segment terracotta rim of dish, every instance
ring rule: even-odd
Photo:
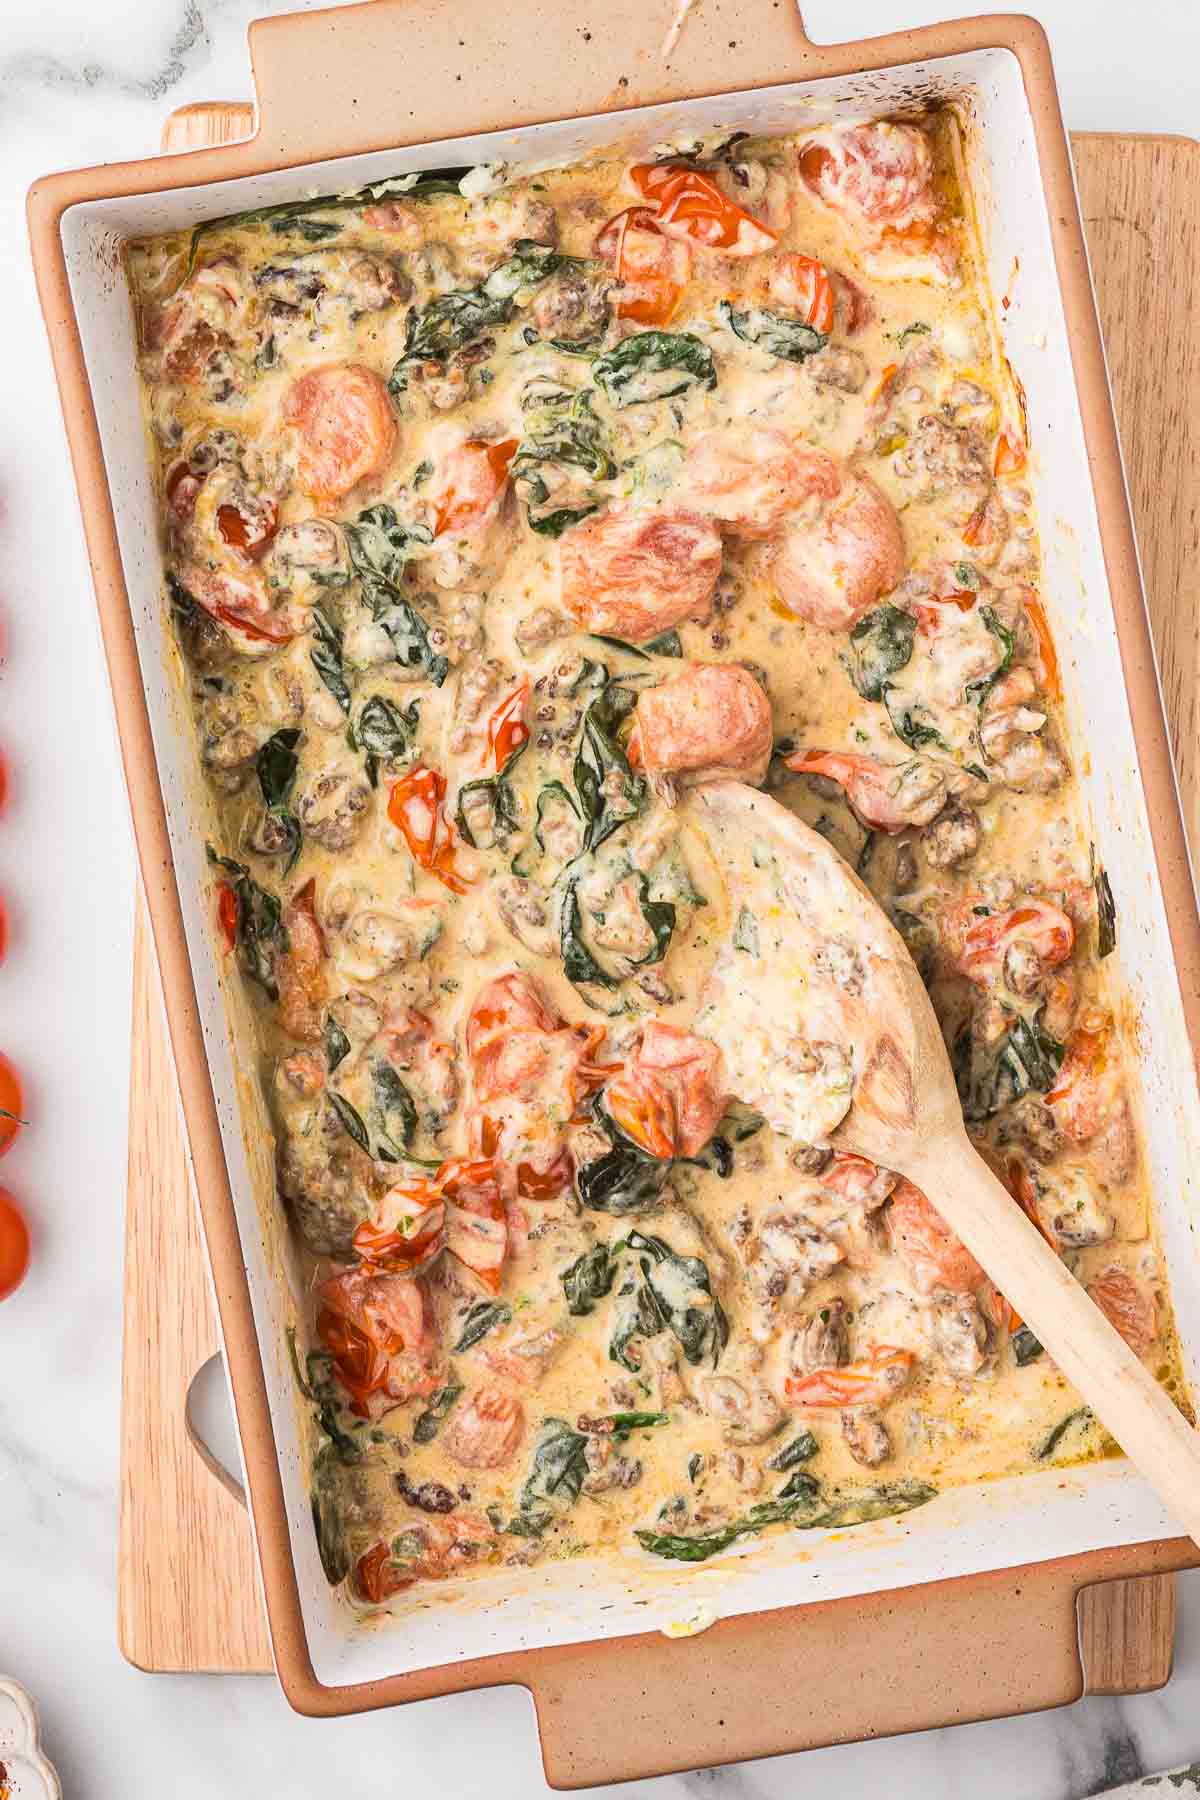
[[[243,1447],[277,1672],[293,1707],[321,1717],[514,1681],[534,1689],[548,1777],[561,1786],[599,1778],[578,1737],[604,1741],[606,1780],[696,1766],[666,1722],[678,1705],[682,1655],[703,1699],[722,1699],[719,1740],[702,1750],[705,1762],[730,1761],[848,1735],[778,1711],[781,1633],[830,1642],[902,1614],[916,1622],[930,1600],[1025,1581],[1072,1610],[1078,1589],[1100,1580],[1196,1565],[1200,1555],[1187,1538],[1169,1539],[906,1589],[729,1619],[684,1646],[657,1633],[473,1659],[357,1685],[327,1687],[317,1680],[308,1654],[266,1390],[202,1035],[104,463],[60,236],[61,216],[76,203],[191,187],[359,153],[675,100],[851,75],[984,49],[1008,50],[1019,62],[1032,116],[1070,338],[1128,700],[1192,1052],[1200,1042],[1200,928],[1071,164],[1046,36],[1035,20],[1015,15],[984,17],[842,45],[814,47],[787,0],[710,0],[691,16],[668,62],[647,42],[647,20],[670,18],[662,0],[610,0],[593,42],[586,0],[563,0],[550,21],[537,0],[508,0],[500,16],[473,21],[465,40],[453,0],[374,0],[374,4],[259,20],[249,30],[261,122],[256,136],[242,143],[52,175],[32,187],[27,206],[34,260],[79,491],[133,817]],[[908,1728],[880,1683],[873,1736]],[[982,1669],[970,1718],[1008,1710]],[[1077,1658],[1060,1691],[1039,1704],[1068,1701],[1079,1693]],[[394,47],[405,32],[403,96],[393,88]],[[518,51],[537,37],[538,68],[528,71]],[[521,69],[522,91],[511,93],[512,68]]]

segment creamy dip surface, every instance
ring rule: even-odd
[[[682,148],[641,164],[617,156],[550,172],[455,171],[234,218],[128,247],[170,605],[218,829],[210,849],[212,920],[255,1013],[240,1054],[261,1084],[303,1283],[293,1339],[324,1569],[359,1605],[404,1604],[418,1583],[612,1548],[698,1562],[760,1532],[848,1524],[914,1507],[945,1486],[1111,1453],[1113,1446],[1032,1335],[916,1187],[826,1142],[852,1100],[853,1069],[809,1013],[819,992],[853,991],[859,959],[835,917],[813,934],[811,966],[781,966],[769,1013],[739,1002],[738,958],[772,957],[773,907],[729,894],[719,854],[681,797],[711,774],[764,786],[851,861],[909,942],[947,1035],[970,1133],[1026,1211],[1137,1353],[1183,1394],[1130,1095],[1112,900],[1077,794],[1045,608],[1021,399],[998,347],[951,115]]]

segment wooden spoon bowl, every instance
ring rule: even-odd
[[[689,824],[704,837],[729,889],[731,928],[700,999],[695,1028],[721,1045],[730,1089],[786,1135],[855,1152],[914,1181],[968,1248],[1191,1536],[1200,1543],[1200,1439],[969,1142],[941,1028],[905,943],[862,882],[826,840],[772,799],[735,781],[701,784],[688,799]]]

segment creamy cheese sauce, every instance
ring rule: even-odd
[[[825,1143],[851,1102],[855,1070],[821,1031],[823,1005],[862,978],[852,933],[810,892],[805,956],[782,961],[767,1012],[749,1002],[738,959],[771,959],[778,936],[777,870],[733,897],[714,846],[677,804],[688,783],[717,772],[765,785],[854,864],[910,943],[948,1037],[971,1134],[1093,1297],[1171,1388],[1178,1370],[1125,1071],[1110,894],[1084,830],[1045,613],[1022,412],[998,349],[951,116],[700,148],[653,165],[612,158],[548,173],[423,180],[227,221],[129,247],[147,416],[181,664],[221,825],[211,867],[214,922],[255,1000],[254,1058],[274,1129],[279,1193],[302,1258],[307,1289],[295,1332],[319,1539],[328,1577],[371,1605],[439,1577],[620,1546],[696,1561],[760,1529],[842,1523],[902,1510],[944,1486],[1106,1453],[1113,1448],[1049,1359],[914,1187]]]

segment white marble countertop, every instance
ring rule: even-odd
[[[0,977],[0,1045],[24,1071],[32,1126],[0,1169],[32,1213],[36,1263],[25,1288],[0,1311],[0,1668],[38,1696],[46,1745],[69,1794],[112,1800],[150,1793],[314,1796],[349,1789],[362,1799],[421,1789],[427,1778],[445,1795],[522,1800],[545,1793],[530,1701],[520,1689],[485,1692],[346,1721],[316,1723],[293,1716],[271,1680],[140,1675],[121,1660],[114,1637],[122,1214],[125,1167],[133,854],[76,503],[26,249],[22,201],[30,180],[51,168],[142,155],[156,146],[163,113],[187,101],[250,95],[245,29],[254,0],[6,0],[0,7],[0,156],[3,162],[0,310],[6,353],[0,475],[0,745],[12,762],[11,802],[0,830],[0,887],[12,915],[12,947]],[[790,1796],[811,1784],[830,1800],[886,1788],[893,1799],[1066,1800],[1200,1755],[1200,1575],[1184,1578],[1176,1676],[1161,1694],[1127,1702],[1091,1701],[1053,1713],[640,1784],[648,1800],[682,1800],[683,1795]],[[1200,11],[1195,0],[1147,0],[1134,14],[1124,0],[1030,0],[1052,35],[1071,127],[1195,133],[1200,115]],[[953,0],[808,0],[803,9],[813,37],[831,39],[933,20],[953,9]]]

